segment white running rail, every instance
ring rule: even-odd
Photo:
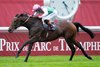
[[[84,26],[87,28],[93,31],[100,32],[100,26]],[[28,32],[27,28],[23,27],[19,27],[16,31],[15,29],[15,32]],[[9,27],[0,27],[0,32],[8,32]],[[82,31],[81,28],[80,31]]]

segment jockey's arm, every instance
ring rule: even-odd
[[[34,12],[33,16],[37,16],[38,13],[36,12]]]
[[[48,11],[47,8],[44,8],[42,9],[44,13],[40,16],[39,15],[40,18],[44,17],[48,15]]]

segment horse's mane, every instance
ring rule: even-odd
[[[39,18],[38,16],[33,16],[34,20],[35,19],[41,20],[43,18]]]
[[[16,17],[25,16],[29,16],[31,14],[27,13],[19,13],[21,14],[16,14],[15,18]]]
[[[24,12],[25,13],[16,14],[15,18],[16,17],[24,16],[28,17],[32,17],[30,18],[41,20],[42,18],[37,17],[39,16],[32,16],[28,13]]]

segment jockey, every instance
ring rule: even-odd
[[[45,6],[41,6],[37,4],[36,3],[33,7],[32,11],[34,12],[33,16],[39,16],[37,17],[42,18],[43,25],[47,24],[49,29],[51,30],[55,30],[55,29],[54,25],[51,23],[55,18],[53,17],[56,17],[57,13],[57,11],[53,8]],[[50,20],[51,20],[51,21],[50,22]]]

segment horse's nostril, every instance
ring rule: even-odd
[[[10,29],[7,31],[10,32]]]
[[[11,33],[11,29],[9,29],[8,32]]]

